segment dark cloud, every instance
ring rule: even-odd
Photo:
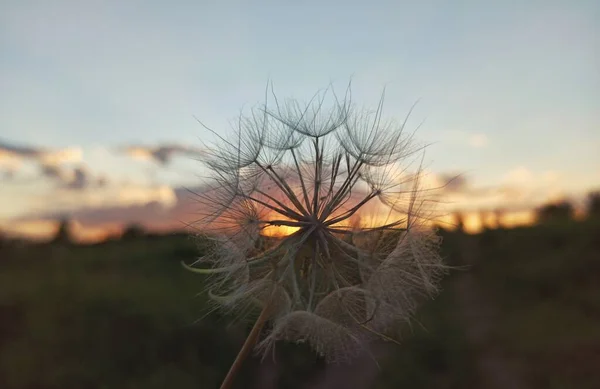
[[[82,165],[74,167],[69,167],[58,165],[41,165],[40,169],[43,176],[53,180],[58,184],[60,188],[75,190],[83,190],[92,187],[105,187],[108,182],[107,178],[103,176],[99,177],[95,177]]]
[[[53,165],[43,164],[40,166],[41,174],[44,176],[52,179],[56,179],[61,180],[65,179],[66,173],[65,169],[62,167],[58,165]]]
[[[24,146],[18,146],[4,141],[0,141],[0,160],[4,157],[18,161],[23,160],[28,160],[38,165],[40,175],[57,183],[60,188],[74,190],[81,190],[92,187],[104,187],[107,183],[107,177],[95,177],[89,172],[85,166],[80,163],[81,152],[78,148],[70,149],[52,149]],[[13,178],[16,173],[17,168],[13,166],[11,170],[2,171],[3,179]],[[74,168],[72,165],[74,162],[78,164]]]
[[[73,177],[65,186],[66,188],[80,190],[86,188],[90,183],[90,179],[88,174],[83,168],[79,167],[73,170]]]
[[[4,141],[0,140],[0,153],[4,153],[21,157],[26,158],[37,158],[47,152],[46,150],[40,149],[10,144]]]
[[[57,164],[62,162],[79,160],[81,156],[81,152],[78,148],[60,149],[52,149],[19,145],[15,145],[2,140],[0,140],[0,158],[5,157],[11,157],[20,160],[27,159],[41,164],[50,165]]]
[[[193,157],[199,157],[204,154],[204,150],[200,148],[174,144],[159,145],[161,146],[152,147],[136,145],[127,146],[119,150],[134,158],[146,158],[151,159],[162,165],[167,165],[172,161],[173,157],[179,155]]]

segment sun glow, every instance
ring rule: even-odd
[[[271,225],[266,227],[262,230],[261,235],[272,237],[283,237],[288,236],[292,234],[300,229],[300,227],[286,226],[275,226]]]
[[[261,230],[261,235],[271,237],[279,237],[279,238],[288,236],[300,230],[301,227],[280,225],[279,226],[273,225],[268,225]],[[330,226],[333,228],[345,229],[349,230],[358,227],[362,227],[361,218],[357,216],[338,222]],[[281,219],[281,217],[276,214],[274,218]],[[383,222],[380,224],[384,224]]]

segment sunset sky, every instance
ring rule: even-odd
[[[431,180],[441,182],[450,175],[463,174],[446,195],[448,209],[485,210],[500,207],[521,212],[548,201],[567,197],[579,201],[587,191],[600,188],[600,5],[595,1],[293,1],[173,1],[0,1],[0,229],[41,235],[52,229],[50,221],[61,215],[72,215],[89,235],[135,221],[157,228],[171,228],[193,220],[193,206],[183,189],[197,187],[206,173],[196,158],[202,153],[203,141],[214,139],[193,117],[226,135],[240,109],[260,103],[268,79],[273,82],[278,96],[306,98],[331,83],[342,88],[353,79],[353,101],[375,108],[382,90],[386,86],[385,115],[402,119],[415,101],[420,100],[410,123],[414,127],[425,120],[416,137],[435,144],[428,148],[425,161]]]

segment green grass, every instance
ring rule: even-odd
[[[202,293],[204,277],[184,270],[178,262],[192,259],[199,254],[194,242],[182,236],[143,238],[92,246],[70,246],[52,245],[11,248],[0,252],[0,388],[15,389],[93,388],[217,388],[241,344],[246,328],[227,325],[229,319],[214,313],[198,321],[207,311],[206,298]],[[499,313],[490,334],[489,344],[515,363],[524,381],[534,387],[561,388],[600,387],[596,364],[600,359],[600,249],[597,223],[577,223],[573,225],[497,230],[470,238],[478,250],[477,263],[470,269]],[[475,387],[477,349],[468,344],[453,289],[457,277],[451,274],[443,283],[444,290],[436,300],[424,302],[411,327],[404,327],[401,346],[388,344],[375,388],[456,388]],[[304,387],[324,369],[323,363],[299,348],[287,346],[277,355],[280,387]],[[238,387],[256,387],[260,361],[253,359],[246,364]],[[461,255],[458,234],[446,233],[443,249],[451,265]]]
[[[406,329],[399,346],[395,346],[388,348],[391,352],[384,364],[378,382],[378,388],[464,388],[473,387],[474,380],[472,354],[469,349],[455,310],[454,297],[450,288],[453,279],[448,279],[444,285],[448,287],[435,300],[426,302],[418,312],[412,325]]]
[[[494,329],[492,340],[522,368],[524,379],[534,387],[563,388],[600,388],[600,376],[597,372],[600,354],[600,227],[594,222],[563,224],[489,233],[489,240],[482,247],[480,255],[487,260],[478,266],[479,276],[500,311]]]
[[[173,251],[190,242],[164,240],[153,242],[124,242],[91,247],[45,247],[23,248],[2,261],[0,276],[0,313],[4,322],[0,358],[0,387],[15,388],[44,388],[165,387],[165,382],[181,387],[215,386],[227,361],[235,354],[235,346],[228,343],[225,330],[208,319],[198,324],[193,323],[206,311],[205,296],[195,296],[202,288],[201,278],[183,270]]]

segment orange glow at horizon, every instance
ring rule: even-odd
[[[463,218],[464,228],[466,232],[474,234],[482,231],[485,225],[493,229],[500,225],[505,228],[531,225],[535,223],[535,210],[530,210],[508,212],[504,213],[498,224],[492,216],[487,215],[482,219],[482,212],[463,212]],[[47,220],[33,220],[0,224],[0,229],[9,236],[21,237],[40,241],[49,239],[57,233],[58,222]],[[112,236],[118,236],[122,232],[123,226],[116,224],[92,226],[86,226],[72,220],[71,225],[71,232],[74,239],[81,243],[91,243],[103,241]],[[390,222],[386,216],[382,215],[371,214],[368,216],[358,217],[345,220],[335,225],[337,227],[363,227],[367,228],[385,224]],[[288,236],[299,230],[301,227],[287,226],[268,226],[261,231],[261,235],[271,237],[283,237]],[[432,223],[443,227],[451,229],[456,228],[454,214],[448,214],[438,218]]]
[[[49,239],[56,235],[60,223],[58,221],[46,220],[32,220],[13,223],[9,225],[2,225],[2,230],[10,236],[21,237],[37,241],[44,241]],[[103,241],[112,236],[116,236],[121,232],[122,228],[116,225],[85,226],[75,221],[71,221],[69,229],[73,239],[79,243],[94,243]]]
[[[464,231],[470,234],[476,234],[482,232],[486,226],[489,228],[496,228],[500,227],[507,228],[511,228],[534,225],[535,221],[535,210],[525,210],[521,211],[506,212],[502,215],[499,220],[492,214],[483,214],[475,211],[471,212],[461,212]],[[456,229],[456,221],[454,213],[440,217],[437,224],[445,228]]]

